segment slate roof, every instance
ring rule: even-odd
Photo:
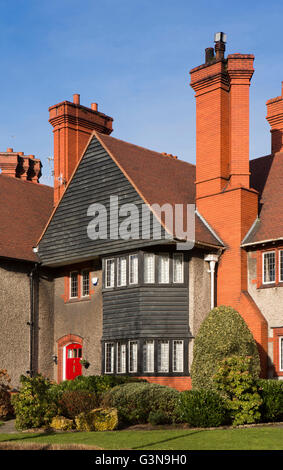
[[[38,257],[32,250],[44,227],[51,213],[53,206],[53,188],[45,185],[39,184],[0,174],[0,257],[4,257],[30,261],[34,262],[39,261]]]

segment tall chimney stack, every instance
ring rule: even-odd
[[[54,205],[56,205],[63,193],[76,165],[79,160],[93,130],[109,135],[112,131],[112,126],[113,118],[99,112],[96,103],[91,103],[91,108],[80,105],[80,94],[73,94],[73,102],[65,101],[49,107],[49,123],[53,126],[54,140]]]

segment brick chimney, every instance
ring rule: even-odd
[[[253,74],[253,55],[234,54],[228,55],[227,59],[224,58],[226,37],[225,33],[216,33],[215,38],[215,56],[212,48],[207,48],[205,52],[205,64],[191,70],[191,85],[195,92],[196,102],[196,190],[197,198],[223,190],[228,185],[249,187],[249,87],[251,78]]]
[[[231,54],[224,58],[226,35],[218,32],[215,36],[215,51],[208,47],[205,52],[205,64],[191,70],[191,85],[195,92],[196,102],[196,199],[197,209],[225,243],[225,250],[219,261],[217,277],[217,305],[230,305],[240,313],[249,327],[260,347],[262,374],[265,374],[267,362],[267,323],[247,291],[247,254],[241,247],[242,240],[258,216],[258,193],[249,186],[249,91],[250,81],[254,71],[253,66],[254,56],[249,54]]]
[[[53,127],[54,137],[54,204],[56,205],[64,191],[66,186],[87,143],[93,130],[109,135],[112,131],[112,124],[114,119],[98,111],[98,107],[97,103],[92,103],[90,108],[80,105],[80,94],[73,94],[73,102],[65,101],[57,104],[49,108],[49,121]]]
[[[272,154],[278,152],[282,152],[283,148],[283,83],[282,81],[281,96],[268,100],[266,104],[267,106],[267,114],[266,118],[271,126],[271,150]]]
[[[13,177],[38,183],[41,176],[41,171],[42,165],[40,159],[35,159],[34,155],[24,155],[24,152],[14,152],[12,148],[7,148],[7,152],[0,152],[0,167],[2,174]]]

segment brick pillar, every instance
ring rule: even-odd
[[[73,102],[65,101],[55,105],[49,108],[49,123],[53,126],[54,140],[54,204],[56,205],[62,195],[69,180],[88,142],[93,130],[110,135],[112,131],[112,125],[113,119],[97,110],[97,105],[92,104],[91,108],[80,105],[80,95],[76,94],[73,97]]]

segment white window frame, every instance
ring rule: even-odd
[[[274,251],[267,251],[262,253],[262,284],[266,285],[275,284],[276,280],[276,252]],[[274,271],[275,273],[275,277],[274,281],[265,281],[265,256],[269,254],[274,254],[274,259],[275,267]]]
[[[154,365],[155,353],[155,344],[154,340],[146,340],[143,345],[143,372],[146,373],[154,373],[154,369],[155,363]]]
[[[283,266],[283,250],[281,249],[277,252],[279,253],[278,256],[278,261],[279,267],[278,269],[279,273],[279,277],[278,275],[279,282],[283,282],[283,278],[281,278],[281,262]],[[281,259],[282,256],[282,261]]]
[[[172,351],[172,369],[174,373],[183,373],[184,371],[184,341],[182,340],[173,340]],[[181,359],[178,359],[178,357],[176,357],[176,362],[175,359],[175,353],[176,355],[177,351],[175,351],[175,344],[178,344],[177,343],[182,344],[182,354]],[[175,361],[177,365],[180,362],[182,361],[182,369],[181,367],[179,371],[179,368],[175,366]]]
[[[72,299],[79,298],[79,272],[77,271],[72,271],[70,272],[69,281],[69,298]],[[75,274],[77,278],[77,294],[76,296],[72,296],[72,275]]]
[[[115,285],[115,258],[109,258],[105,259],[105,288],[113,288]],[[111,263],[109,262],[113,262],[113,273],[111,271],[110,276],[110,283],[109,286],[107,282],[108,280],[108,275],[107,277],[108,271],[108,263]],[[113,274],[113,276],[111,275]]]
[[[114,342],[107,342],[106,341],[105,346],[104,355],[105,353],[104,361],[105,363],[104,368],[105,374],[113,374],[114,372],[114,357],[115,347]],[[112,346],[111,349],[111,369],[109,372],[107,369],[107,347],[108,345]]]
[[[153,253],[144,253],[144,283],[147,284],[154,284],[155,282],[155,254]],[[152,269],[152,271],[151,272],[148,268],[148,264],[146,267],[146,258],[152,258],[153,260],[152,265],[151,263]],[[151,278],[151,280],[147,280],[150,278]]]
[[[126,343],[121,342],[117,342],[116,349],[116,368],[117,374],[121,374],[126,373],[126,353],[127,355],[126,347]],[[119,346],[120,348],[120,365],[119,362]],[[122,349],[124,349],[124,353],[123,354]],[[121,365],[121,370],[119,370],[120,368]]]
[[[134,285],[138,284],[139,276],[139,258],[138,253],[133,253],[129,255],[129,283],[130,285]],[[134,268],[133,275],[133,281],[131,280],[132,272],[132,259],[135,258],[136,258],[137,262],[136,263],[136,267]]]
[[[184,257],[183,253],[174,253],[173,256],[173,283],[176,284],[183,284],[184,282]],[[175,279],[175,259],[181,257],[181,268],[182,270],[181,275],[181,279],[180,281]]]
[[[135,340],[130,340],[128,343],[128,363],[129,373],[137,373],[138,365],[138,342]],[[134,361],[135,366],[132,370],[131,367],[131,346],[132,344],[135,345],[134,352],[135,354]]]
[[[282,350],[283,336],[280,336],[278,337],[279,341],[279,371],[282,372],[283,372],[283,363]]]
[[[90,293],[90,271],[86,269],[85,269],[81,271],[81,297],[89,297]],[[88,279],[88,293],[86,294],[84,294],[84,274],[87,273]]]
[[[169,363],[170,345],[169,340],[158,340],[158,346],[157,344],[158,350],[157,354],[158,358],[158,362],[157,367],[158,373],[169,373]],[[166,344],[167,346],[167,353],[164,362],[164,356],[162,356],[161,345],[162,344]],[[165,368],[163,365],[165,361]]]
[[[117,287],[123,287],[127,285],[127,257],[125,256],[121,256],[117,258]],[[125,268],[125,272],[123,273],[121,270],[121,276],[119,275],[119,271],[120,265],[122,268],[121,261],[122,260],[124,260],[125,264],[124,263]]]
[[[170,258],[169,253],[161,253],[159,254],[158,265],[158,283],[161,284],[169,284],[170,282]],[[162,258],[164,258],[167,257],[168,261],[168,268],[166,272],[165,272],[168,276],[168,280],[162,281],[162,275],[161,268]]]

